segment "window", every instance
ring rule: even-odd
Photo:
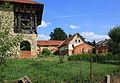
[[[77,41],[80,42],[80,40]]]
[[[77,42],[77,40],[74,41]]]

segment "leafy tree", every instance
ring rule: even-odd
[[[65,40],[67,38],[67,34],[60,28],[55,28],[53,33],[52,31],[51,34],[49,36],[51,37],[50,40]]]
[[[93,42],[87,41],[87,44],[92,46],[95,47],[96,45],[96,43],[94,39]]]
[[[14,27],[13,26],[14,19],[11,14],[11,12],[10,12],[13,7],[8,3],[4,3],[6,4],[2,5],[2,7],[0,7],[0,9],[1,9],[4,11],[0,12],[0,74],[2,70],[3,72],[3,67],[5,66],[6,62],[6,60],[10,58],[12,56],[17,54],[17,47],[19,44],[21,40],[21,36],[19,34],[13,35],[13,31],[12,33]]]
[[[88,41],[87,42],[88,45],[92,46],[92,42]]]
[[[97,41],[93,40],[92,45],[93,46],[95,47],[96,46],[96,42]]]
[[[92,53],[96,53],[95,52],[96,43],[94,39],[93,42],[87,41],[87,43],[88,45],[93,46]]]
[[[111,52],[115,54],[119,54],[120,52],[120,26],[117,26],[115,27],[108,32],[108,35],[110,38],[108,42],[108,48],[109,52]]]

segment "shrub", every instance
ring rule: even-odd
[[[90,57],[92,56],[93,62],[103,62],[103,63],[107,61],[116,61],[120,60],[120,54],[114,55],[111,53],[107,53],[109,54],[80,54],[69,56],[68,59],[70,61],[77,61],[75,60],[84,61],[90,61]]]
[[[37,58],[39,58],[43,57],[43,55],[39,54],[38,53]]]
[[[7,61],[8,59],[13,57],[13,55],[17,55],[18,50],[17,48],[22,39],[21,34],[19,34],[13,35],[11,32],[12,29],[14,28],[13,25],[14,20],[12,14],[10,12],[13,7],[14,6],[10,6],[12,5],[8,3],[1,4],[0,2],[0,8],[4,11],[1,11],[0,16],[0,78],[4,78],[4,74],[3,76],[2,74],[5,69],[3,68],[6,68],[7,64]]]
[[[76,61],[76,59],[75,59],[77,55],[71,55],[73,56],[69,56],[68,59],[70,61]]]
[[[42,51],[42,54],[48,56],[51,54],[52,54],[51,51],[46,48],[45,47]]]

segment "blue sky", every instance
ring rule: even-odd
[[[72,34],[76,33],[79,33],[87,40],[91,41],[96,40],[96,41],[103,40],[110,37],[107,36],[108,31],[117,25],[119,25],[120,21],[120,5],[119,7],[120,0],[32,0],[44,4],[44,10],[43,14],[42,25],[37,27],[39,28],[37,29],[38,33],[38,40],[46,40],[50,38],[49,35],[54,29],[54,28],[59,27],[63,29],[67,34],[68,36],[70,32]]]

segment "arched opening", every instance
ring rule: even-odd
[[[20,50],[23,51],[31,51],[31,44],[27,41],[22,41],[20,44]]]
[[[82,54],[85,53],[85,48],[82,48]]]

